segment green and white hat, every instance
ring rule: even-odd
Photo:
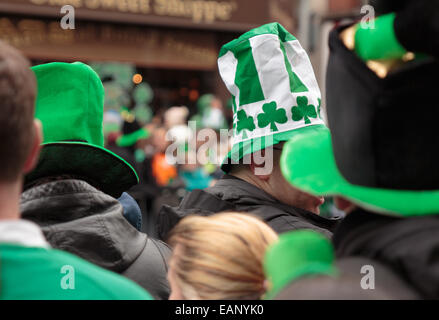
[[[277,143],[288,140],[294,135],[324,128],[324,123],[320,116],[320,109],[321,95],[309,58],[297,39],[278,23],[270,23],[249,31],[238,38],[223,46],[219,54],[218,65],[220,74],[232,96],[234,114],[233,119],[233,144],[232,149],[223,163],[223,170],[228,171],[229,158],[235,163],[246,155],[266,148]]]

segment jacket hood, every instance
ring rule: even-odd
[[[22,218],[35,222],[41,227],[46,238],[52,247],[70,252],[104,268],[120,273],[129,267],[138,257],[145,247],[147,236],[137,231],[123,216],[123,207],[116,199],[94,188],[84,181],[71,179],[52,182],[37,186],[27,190],[22,195],[20,201],[20,207]]]
[[[439,237],[439,216],[424,216],[409,218],[404,218],[374,214],[360,209],[348,215],[339,225],[333,236],[333,240],[337,257],[358,256],[368,257],[380,262],[389,267],[399,275],[426,299],[439,299]]]
[[[226,174],[223,178],[216,183],[213,187],[207,189],[206,191],[210,193],[215,195],[220,198],[224,201],[228,201],[233,202],[237,204],[248,205],[254,205],[264,203],[273,203],[280,204],[277,200],[267,193],[261,189],[243,180],[233,176]]]

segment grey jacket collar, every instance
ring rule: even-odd
[[[146,244],[147,236],[139,232],[127,222],[123,215],[123,208],[117,200],[93,187],[86,182],[72,179],[52,182],[37,186],[25,191],[21,196],[20,207],[22,218],[33,221],[41,227],[45,236],[52,247],[71,252],[102,267],[118,272],[122,272],[139,256]]]
[[[254,202],[258,204],[262,201],[272,203],[279,203],[279,201],[261,189],[239,178],[227,174],[223,176],[223,178],[218,180],[216,184],[212,187],[205,189],[208,193],[214,194],[227,201],[231,201],[235,202],[240,200],[248,202]]]

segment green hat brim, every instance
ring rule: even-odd
[[[221,169],[226,173],[230,171],[233,164],[233,162],[237,162],[245,156],[277,144],[281,142],[287,141],[296,136],[306,136],[310,133],[317,131],[324,130],[328,129],[323,125],[310,125],[304,127],[288,131],[277,133],[272,135],[272,137],[268,138],[265,136],[243,141],[233,145],[231,150],[228,154],[223,161],[221,165]]]
[[[412,216],[435,214],[439,213],[439,190],[424,191],[397,190],[377,188],[373,188],[351,184],[342,176],[337,167],[333,153],[330,130],[322,130],[310,134],[306,137],[299,135],[295,136],[284,146],[281,158],[281,169],[284,176],[292,185],[314,195],[323,196],[342,196],[363,207],[372,211],[393,215]]]
[[[66,174],[84,176],[95,182],[100,190],[116,198],[120,197],[122,193],[138,183],[139,179],[133,167],[122,158],[110,151],[102,147],[83,142],[75,141],[65,141],[61,142],[43,143],[40,155],[36,168],[25,177],[25,184],[29,183],[44,177]]]

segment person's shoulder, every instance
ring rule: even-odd
[[[148,300],[152,297],[134,282],[110,271],[103,269],[69,253],[54,249],[26,247],[11,245],[0,245],[0,249],[2,292],[2,297],[6,299],[34,299],[89,300]]]
[[[278,233],[282,233],[291,231],[296,230],[312,230],[321,233],[329,238],[333,235],[329,228],[324,228],[314,224],[310,221],[308,221],[304,218],[290,215],[286,213],[282,214],[283,212],[279,209],[279,215],[276,215],[276,209],[271,212],[273,214],[272,217],[265,221]]]
[[[342,276],[351,279],[356,283],[364,290],[373,288],[373,289],[389,299],[397,299],[401,300],[414,299],[419,299],[420,297],[419,293],[406,281],[404,276],[395,270],[390,266],[383,263],[375,259],[359,256],[349,256],[345,257],[337,258],[336,265]]]
[[[109,298],[107,299],[124,300],[152,300],[152,297],[147,292],[134,282],[118,274],[102,268],[69,253],[54,249],[52,249],[50,254],[56,259],[59,260],[73,268],[78,283],[83,282],[89,289],[101,294],[102,299]]]
[[[411,300],[420,298],[419,294],[398,275],[383,265],[371,259],[360,257],[349,257],[336,260],[336,266],[337,270],[336,274],[331,276],[322,274],[313,276],[303,276],[287,284],[275,297],[276,300]]]

